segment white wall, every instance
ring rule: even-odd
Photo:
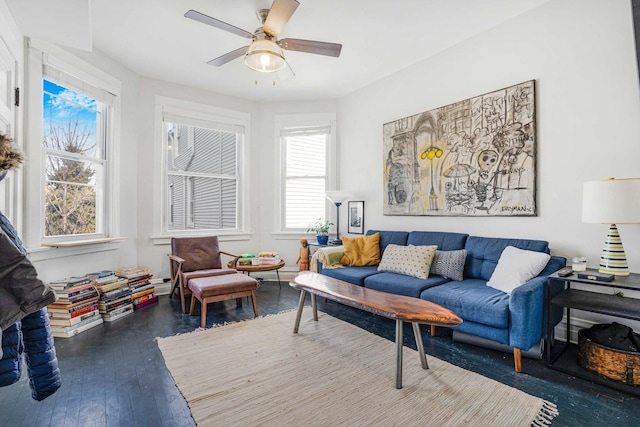
[[[457,231],[482,236],[515,237],[549,240],[553,254],[571,258],[578,255],[587,257],[589,267],[597,267],[608,226],[581,223],[582,182],[610,177],[640,177],[640,103],[630,0],[553,0],[532,11],[340,100],[338,118],[338,133],[340,141],[340,175],[343,188],[365,200],[365,227],[369,229]],[[382,216],[383,179],[382,124],[531,79],[536,79],[538,150],[538,217],[488,218]],[[631,271],[640,272],[640,225],[621,225],[620,229]]]

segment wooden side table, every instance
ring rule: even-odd
[[[249,277],[252,272],[257,272],[276,271],[277,276],[279,285],[281,288],[281,283],[279,275],[279,269],[285,266],[285,261],[281,260],[278,264],[270,264],[248,265],[233,265],[233,261],[228,263],[228,267],[236,269],[238,271],[245,272]]]

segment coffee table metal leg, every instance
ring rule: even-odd
[[[426,357],[424,350],[423,342],[420,331],[419,324],[412,321],[412,325],[416,342],[416,346],[417,346],[421,363],[423,369],[429,369]]]
[[[396,383],[395,387],[398,389],[402,389],[402,371],[403,343],[403,320],[396,320]]]
[[[294,326],[294,333],[298,333],[299,325],[301,319],[302,311],[304,306],[304,302],[306,295],[306,291],[302,290],[301,290],[298,309],[296,317],[295,325]]]
[[[281,283],[279,275],[279,271],[280,270],[276,269],[277,278],[279,285],[280,289],[281,287]]]
[[[313,313],[313,319],[314,321],[318,321],[317,307],[316,296],[315,294],[311,294],[311,298]]]

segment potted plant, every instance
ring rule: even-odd
[[[323,220],[322,218],[318,218],[314,223],[308,226],[307,232],[315,232],[317,240],[319,244],[326,245],[328,241],[329,235],[329,230],[331,225],[335,225],[327,220]]]

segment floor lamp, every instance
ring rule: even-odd
[[[583,186],[583,196],[582,221],[586,223],[599,223],[610,224],[609,231],[602,251],[599,268],[599,272],[623,276],[629,275],[629,270],[625,252],[616,224],[635,223],[640,223],[640,178],[618,179],[611,178],[607,180],[585,182]]]
[[[327,191],[325,195],[328,200],[335,204],[337,210],[336,223],[336,238],[329,244],[336,245],[341,245],[342,243],[340,236],[339,229],[340,217],[339,212],[339,208],[344,201],[349,197],[349,194],[343,191]]]

